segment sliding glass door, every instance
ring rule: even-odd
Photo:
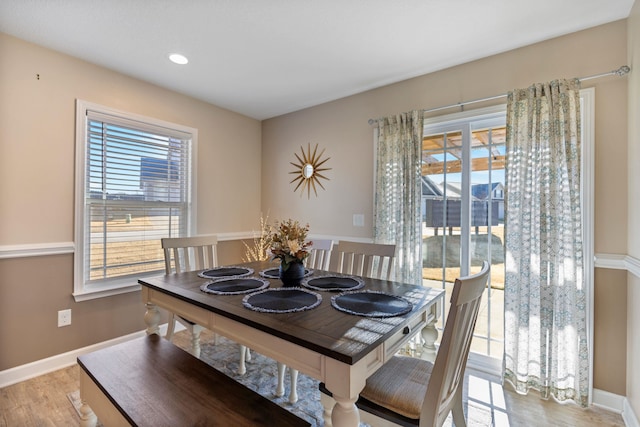
[[[470,115],[457,115],[450,119],[437,121],[425,120],[422,154],[422,237],[423,281],[425,285],[446,289],[448,300],[455,278],[478,272],[484,259],[491,263],[491,276],[484,295],[476,327],[471,352],[501,360],[503,351],[504,228],[505,160],[505,113],[502,108],[489,113]],[[446,315],[446,310],[440,320],[441,328]]]

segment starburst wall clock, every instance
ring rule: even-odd
[[[304,193],[306,188],[308,198],[310,198],[310,193],[312,188],[317,198],[317,186],[325,189],[319,179],[330,180],[321,173],[332,169],[321,166],[331,158],[322,159],[324,149],[318,154],[318,144],[316,144],[312,153],[309,143],[306,152],[301,145],[301,150],[302,158],[296,152],[294,154],[299,163],[290,162],[296,169],[289,173],[297,176],[289,183],[297,183],[294,191],[301,190],[300,197]]]

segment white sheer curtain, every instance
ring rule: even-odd
[[[587,338],[587,293],[584,280],[581,202],[581,153],[579,80],[561,80],[509,92],[507,111],[507,177],[506,218],[505,335],[504,380],[512,383],[518,392],[525,393],[532,388],[540,391],[543,397],[553,396],[560,401],[571,399],[587,407],[589,388],[589,358]]]
[[[419,285],[422,285],[422,263],[420,257],[421,234],[420,229],[421,195],[420,189],[422,136],[423,132],[423,111],[413,111],[379,119],[377,123],[378,133],[376,175],[374,202],[374,238],[376,243],[395,243],[397,252],[395,277],[397,281]]]

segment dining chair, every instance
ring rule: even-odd
[[[333,240],[329,239],[314,239],[308,256],[305,261],[305,267],[312,269],[327,270],[328,268],[330,255],[333,245]]]
[[[340,241],[332,248],[328,269],[329,271],[386,280],[391,280],[395,261],[396,244],[387,244],[365,243],[345,241]]]
[[[217,255],[217,236],[208,235],[177,238],[161,238],[161,244],[164,253],[165,267],[166,274],[186,272],[213,268],[218,266]],[[170,311],[166,338],[171,341],[175,332],[176,322],[182,324],[189,332],[191,336],[191,354],[199,358],[200,354],[200,336],[204,327]],[[250,359],[250,354],[246,346],[240,345],[240,362],[238,373],[243,375],[246,371],[245,361]]]
[[[392,244],[381,244],[340,241],[334,245],[332,240],[313,240],[313,249],[328,251],[323,253],[324,267],[315,267],[336,273],[356,275],[379,279],[390,279],[394,263],[396,246]],[[295,403],[297,399],[297,381],[298,371],[290,368],[290,403]],[[282,396],[284,392],[284,364],[278,363],[278,383],[275,395]],[[330,249],[319,249],[327,247]]]
[[[490,270],[488,262],[484,261],[480,273],[456,279],[450,301],[450,306],[440,346],[434,363],[421,359],[405,356],[394,356],[377,371],[368,378],[356,404],[360,411],[362,421],[374,426],[397,426],[441,427],[451,411],[455,427],[466,427],[463,405],[463,388],[464,374],[482,295],[486,286]],[[330,411],[334,403],[324,384],[320,384],[321,398],[324,408],[325,426],[331,426]]]

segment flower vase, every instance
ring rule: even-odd
[[[279,271],[279,275],[280,279],[285,287],[292,287],[299,286],[302,279],[303,279],[305,272],[305,268],[303,262],[290,262],[287,268],[281,263]]]

